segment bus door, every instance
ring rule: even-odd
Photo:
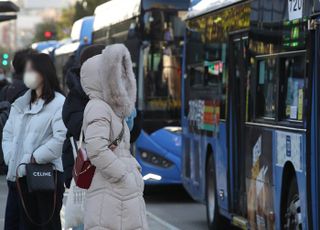
[[[245,216],[245,207],[245,156],[244,151],[245,135],[244,130],[247,104],[246,100],[247,70],[248,63],[247,62],[247,57],[248,37],[247,33],[242,32],[230,35],[230,50],[229,55],[230,61],[229,98],[229,129],[228,135],[229,139],[230,167],[230,184],[231,210],[238,215]]]

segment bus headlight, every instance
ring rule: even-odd
[[[150,164],[160,167],[164,168],[168,168],[172,166],[173,164],[170,160],[166,159],[165,158],[154,153],[149,152],[145,151],[142,151],[140,154],[142,160]]]

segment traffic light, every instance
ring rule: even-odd
[[[50,31],[45,31],[44,33],[44,37],[47,39],[51,39],[53,37],[53,33]]]
[[[7,66],[8,65],[8,61],[6,60],[2,60],[2,64],[3,66]]]
[[[8,58],[9,60],[9,54],[7,53],[3,53],[2,58],[2,64],[3,66],[7,66],[9,63]]]

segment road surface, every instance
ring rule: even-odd
[[[185,192],[182,187],[176,186],[162,187],[156,186],[158,187],[150,187],[146,189],[145,197],[147,205],[148,219],[150,230],[207,230],[206,225],[205,208],[204,206],[193,201]],[[5,206],[6,205],[7,189],[5,177],[1,175],[0,180],[0,229],[3,229]]]
[[[163,221],[168,224],[165,228],[159,228],[162,229],[169,229],[194,230],[207,230],[206,221],[206,217],[205,206],[197,203],[192,200],[186,193],[182,187],[177,186],[161,187],[157,186],[155,187],[147,188],[145,192],[145,197],[147,205],[147,212],[159,219],[159,222]],[[150,230],[156,229],[156,227],[152,228],[153,227],[150,223],[150,215],[149,218]]]

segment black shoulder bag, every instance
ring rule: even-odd
[[[56,207],[57,193],[57,172],[55,169],[54,165],[51,164],[23,163],[17,166],[16,173],[16,182],[19,195],[21,200],[22,206],[24,210],[27,217],[32,224],[39,226],[44,226],[48,224],[52,219],[54,215]],[[53,209],[51,214],[47,221],[43,223],[38,223],[32,219],[29,213],[24,200],[22,191],[21,186],[19,180],[19,169],[22,165],[26,167],[26,178],[28,190],[29,193],[36,192],[53,192]]]

